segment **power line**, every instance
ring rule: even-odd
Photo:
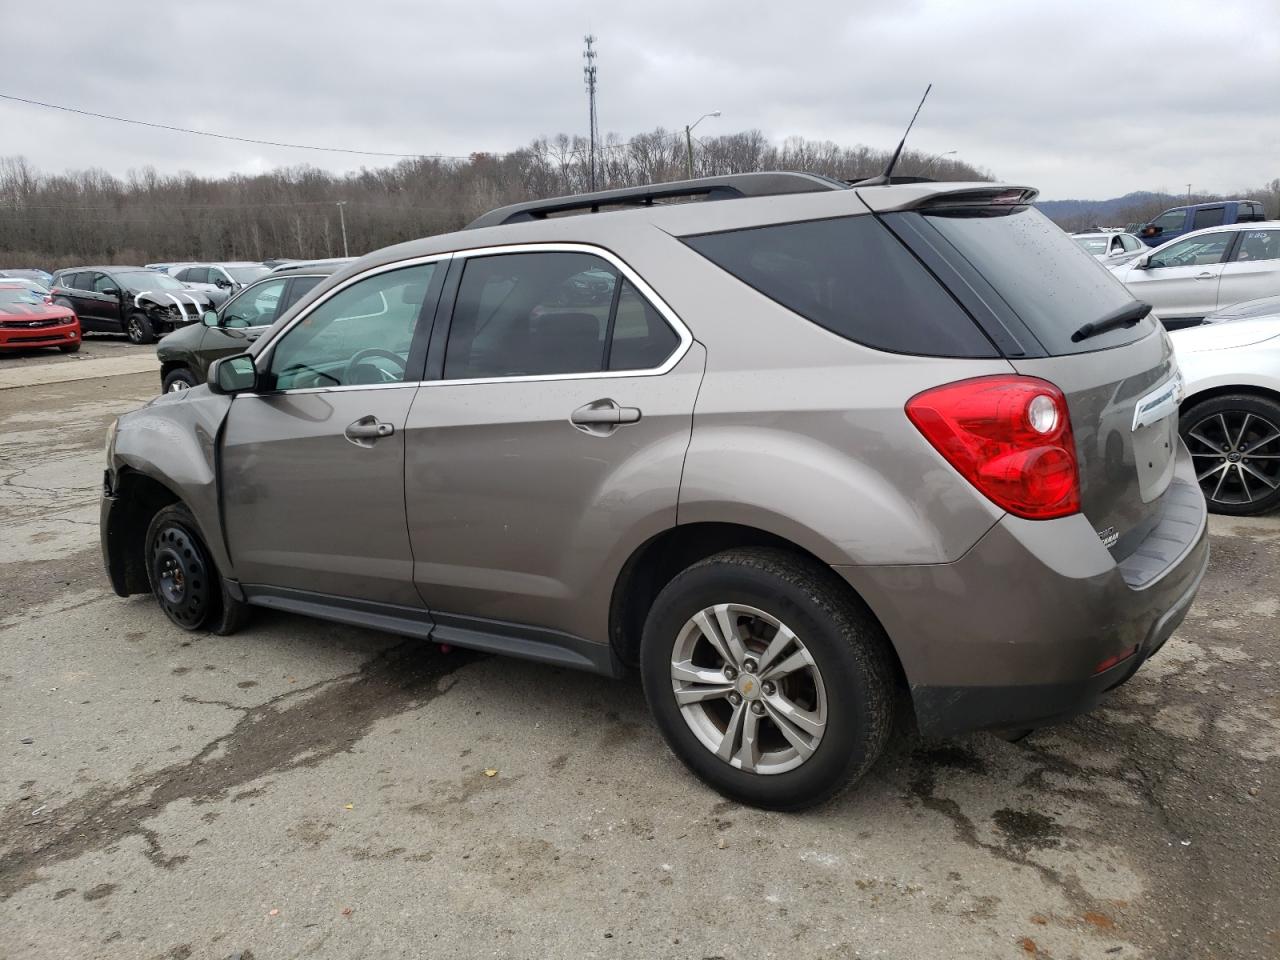
[[[172,125],[122,117],[0,93],[0,99],[95,118],[225,140],[260,145],[335,153],[405,159],[432,159],[469,160],[470,156],[417,153],[399,153],[291,143],[251,138],[199,130]]]

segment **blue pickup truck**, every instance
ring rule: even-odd
[[[1202,203],[1171,208],[1140,228],[1138,233],[1143,242],[1150,247],[1158,246],[1185,233],[1203,228],[1241,222],[1260,222],[1266,219],[1262,203],[1251,200],[1228,200]]]

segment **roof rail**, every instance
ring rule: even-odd
[[[820,175],[798,172],[759,172],[711,177],[617,189],[513,204],[485,213],[467,225],[466,229],[496,226],[519,222],[544,219],[551,215],[575,212],[599,212],[602,207],[627,206],[652,206],[656,201],[687,197],[700,197],[706,200],[717,200],[848,189],[845,182]]]

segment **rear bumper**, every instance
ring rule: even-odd
[[[869,603],[889,635],[903,663],[921,733],[939,737],[978,729],[1025,728],[1049,724],[1093,708],[1105,692],[1129,679],[1166,641],[1190,610],[1208,565],[1207,515],[1185,452],[1161,505],[1167,516],[1137,551],[1165,553],[1161,569],[1140,582],[1134,571],[1115,562],[1086,518],[1080,515],[1042,523],[1005,517],[962,558],[950,564],[905,567],[835,567]],[[1107,669],[1098,669],[1115,656],[1124,658]]]

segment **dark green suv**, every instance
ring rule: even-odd
[[[181,328],[163,339],[156,350],[161,363],[162,391],[177,392],[205,382],[208,366],[220,357],[241,353],[286,310],[343,264],[322,264],[274,272],[247,287],[217,310],[206,312],[200,323]]]

